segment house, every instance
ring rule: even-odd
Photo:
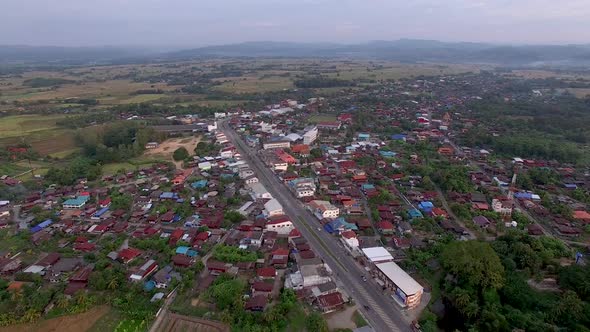
[[[155,283],[155,287],[159,289],[163,289],[168,287],[168,286],[172,280],[173,267],[169,266],[165,266],[165,267],[156,272],[152,278],[152,279]]]
[[[256,274],[258,278],[263,279],[273,279],[277,276],[277,272],[275,268],[273,267],[263,267],[265,268],[261,268],[257,269]]]
[[[281,235],[289,234],[294,228],[292,221],[287,216],[281,215],[277,215],[270,218],[269,222],[265,226],[265,231],[272,231],[277,233]]]
[[[331,204],[330,202],[321,200],[312,200],[308,205],[308,207],[315,216],[319,219],[330,219],[337,218],[340,212],[339,208]]]
[[[231,265],[231,264],[222,263],[222,262],[213,261],[209,259],[206,263],[206,266],[210,274],[214,275],[218,275],[224,273],[225,273],[230,269]]]
[[[354,231],[350,230],[346,231],[345,231],[340,234],[344,243],[351,249],[353,249],[358,248],[360,244],[356,234]]]
[[[275,216],[282,215],[284,214],[282,205],[277,200],[273,198],[264,204],[264,213],[267,217],[271,217]]]
[[[268,303],[268,297],[263,295],[255,295],[257,296],[253,296],[246,302],[245,309],[249,311],[255,311],[260,312],[264,311],[264,310]]]
[[[527,226],[527,230],[529,235],[538,236],[543,235],[544,233],[543,229],[537,224],[530,224]]]
[[[251,291],[253,296],[259,296],[259,295],[268,297],[272,293],[273,287],[273,283],[262,281],[257,281],[253,283],[251,287]]]
[[[152,259],[146,261],[141,267],[132,274],[130,275],[129,279],[134,282],[143,280],[158,269],[158,265],[156,261]]]
[[[185,255],[177,254],[173,256],[172,256],[171,260],[174,265],[174,266],[186,268],[190,267],[194,262],[194,258]]]
[[[344,305],[344,301],[340,292],[335,292],[323,295],[320,295],[317,299],[317,303],[318,307],[323,311],[321,312],[328,313],[337,310]]]
[[[573,219],[578,220],[584,223],[590,223],[590,213],[588,213],[587,211],[579,210],[578,210],[573,212]]]
[[[484,216],[477,216],[472,219],[474,223],[475,224],[481,228],[487,228],[492,223]]]
[[[87,266],[79,270],[73,275],[68,279],[68,284],[64,292],[65,295],[71,296],[75,295],[79,291],[84,289],[87,287],[90,275],[93,270],[93,266]]]
[[[377,223],[377,228],[382,234],[386,235],[390,235],[394,233],[395,231],[394,225],[391,222],[387,221],[381,221]]]
[[[290,148],[291,142],[292,141],[284,137],[271,137],[268,142],[267,142],[263,144],[263,150],[282,148]]]
[[[117,257],[122,263],[127,264],[137,257],[141,254],[141,251],[137,249],[131,248],[127,248],[120,250]]]

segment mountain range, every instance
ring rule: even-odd
[[[533,67],[578,67],[590,65],[590,45],[504,45],[462,42],[445,42],[430,40],[420,40],[402,39],[394,41],[375,41],[353,44],[316,43],[268,42],[249,42],[170,51],[151,48],[93,47],[70,48],[66,47],[4,46],[0,46],[0,64],[56,64],[71,65],[93,63],[107,64],[112,63],[128,63],[181,60],[216,57],[271,57],[316,58],[348,58],[390,60],[406,62],[480,63],[504,66]]]

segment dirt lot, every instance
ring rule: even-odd
[[[192,154],[198,143],[200,142],[201,138],[200,136],[192,136],[190,137],[184,137],[169,139],[161,143],[157,148],[148,150],[144,153],[144,157],[150,158],[154,158],[164,160],[170,160],[174,162],[177,168],[182,168],[182,162],[177,162],[173,160],[172,156],[175,150],[181,147],[184,147]]]
[[[109,307],[105,306],[101,306],[81,314],[61,317],[43,321],[32,324],[24,324],[0,328],[0,332],[28,332],[32,331],[45,332],[82,332],[86,331],[93,326],[95,322],[103,316],[109,311]]]
[[[353,315],[357,309],[356,306],[345,306],[343,310],[341,310],[327,314],[324,317],[326,320],[330,329],[330,330],[339,329],[354,329],[357,327],[353,319]]]
[[[230,327],[219,322],[204,320],[192,317],[184,316],[170,313],[165,317],[160,330],[164,332],[208,332],[230,332]]]

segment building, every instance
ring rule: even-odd
[[[156,261],[152,259],[150,259],[145,263],[134,273],[130,275],[129,279],[132,281],[140,281],[144,279],[154,272],[158,269],[158,265]]]
[[[255,200],[262,199],[270,199],[273,197],[272,196],[267,190],[262,183],[257,182],[250,185],[249,185],[251,198]]]
[[[348,248],[353,249],[355,249],[359,247],[359,241],[355,232],[351,230],[348,230],[341,233],[342,239],[342,241],[346,244]]]
[[[148,142],[147,144],[146,142],[145,149],[154,149],[158,147],[159,145],[159,143],[157,142]]]
[[[371,274],[384,289],[393,292],[392,296],[402,307],[412,308],[420,304],[422,293],[423,295],[423,287],[417,282],[395,263],[392,255],[384,247],[372,247],[362,249],[367,264],[371,269]]]
[[[273,231],[281,235],[289,234],[294,228],[292,221],[286,216],[282,215],[281,216],[273,217],[265,226],[265,231]]]
[[[297,198],[310,197],[314,195],[316,190],[315,180],[311,178],[298,178],[288,182],[288,186],[293,193],[295,194]]]
[[[273,137],[269,139],[269,141],[263,144],[263,149],[268,150],[268,149],[285,148],[290,148],[291,142],[290,140],[283,137]]]
[[[309,203],[308,207],[314,214],[318,219],[332,219],[338,217],[340,212],[339,208],[333,205],[327,201],[318,200],[314,200]]]
[[[312,143],[315,142],[318,136],[318,129],[315,125],[314,127],[305,132],[303,136],[303,144],[308,145],[314,144]]]
[[[78,196],[75,198],[66,200],[62,205],[64,209],[79,209],[83,207],[90,198],[90,196]]]
[[[284,214],[282,205],[276,199],[272,199],[270,200],[264,204],[264,213],[267,217],[271,217],[275,216],[282,215]]]

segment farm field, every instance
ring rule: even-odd
[[[567,89],[570,93],[574,94],[577,98],[585,98],[588,96],[590,96],[590,88],[569,88],[571,89]]]
[[[28,332],[32,331],[53,332],[84,332],[89,330],[95,323],[109,312],[110,308],[107,306],[99,306],[80,314],[65,316],[41,321],[31,324],[23,324],[6,327],[0,327],[0,332]]]
[[[285,77],[273,76],[269,77],[251,76],[247,76],[245,77],[239,77],[219,79],[219,81],[223,82],[220,86],[215,86],[214,89],[225,92],[238,93],[248,93],[261,92],[276,91],[294,88],[292,81],[289,77]]]
[[[169,313],[167,313],[166,316],[162,322],[159,331],[164,332],[230,332],[230,327],[219,322],[200,319],[192,317]]]
[[[67,116],[63,114],[58,114],[54,115],[25,115],[9,116],[0,118],[0,122],[2,130],[0,130],[0,138],[18,137],[36,132],[55,129],[58,127],[56,121],[64,119]]]

